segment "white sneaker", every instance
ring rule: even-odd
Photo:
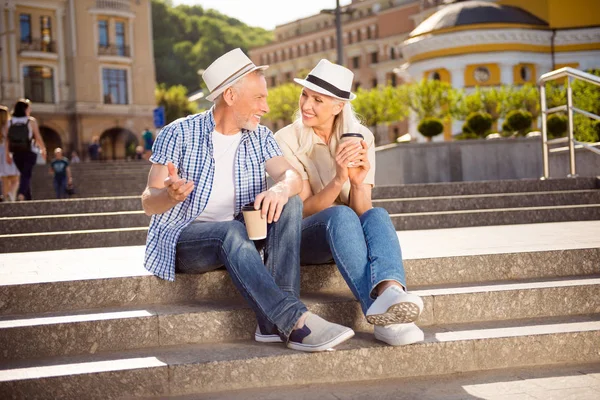
[[[309,315],[306,319],[303,327],[292,331],[287,344],[288,348],[301,351],[312,352],[326,351],[347,340],[354,336],[354,331],[350,328],[337,324],[329,322],[314,314],[308,312]]]
[[[423,341],[424,339],[424,334],[422,330],[413,323],[407,323],[403,324],[395,324],[384,326],[375,325],[374,330],[374,335],[376,339],[393,346],[401,346]]]
[[[423,301],[419,296],[405,292],[400,286],[390,286],[377,298],[367,311],[366,316],[368,322],[375,325],[385,325],[409,323],[417,320],[423,308]]]

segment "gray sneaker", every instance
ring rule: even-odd
[[[347,327],[337,324],[329,322],[316,315],[309,312],[309,314],[305,321],[305,325],[301,328],[293,330],[289,338],[287,345],[288,348],[301,351],[314,352],[325,351],[349,339],[354,336],[354,331]]]

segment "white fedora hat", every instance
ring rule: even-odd
[[[295,82],[313,91],[342,100],[352,100],[357,97],[351,91],[354,75],[352,71],[340,65],[332,63],[326,59],[322,59],[308,75],[305,79],[294,78]]]
[[[248,58],[239,47],[224,54],[217,59],[203,72],[202,77],[210,93],[205,99],[212,101],[237,81],[249,73],[258,69],[263,70],[269,67],[267,65],[257,66]]]

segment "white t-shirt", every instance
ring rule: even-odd
[[[242,132],[232,135],[225,135],[213,130],[212,134],[213,146],[213,157],[215,161],[215,171],[211,194],[210,195],[206,207],[197,219],[200,221],[229,221],[234,219],[235,200],[234,169],[235,157],[239,145],[241,141]]]

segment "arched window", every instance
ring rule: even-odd
[[[24,96],[35,103],[55,103],[54,83],[53,70],[51,67],[33,65],[23,67],[24,92]]]

